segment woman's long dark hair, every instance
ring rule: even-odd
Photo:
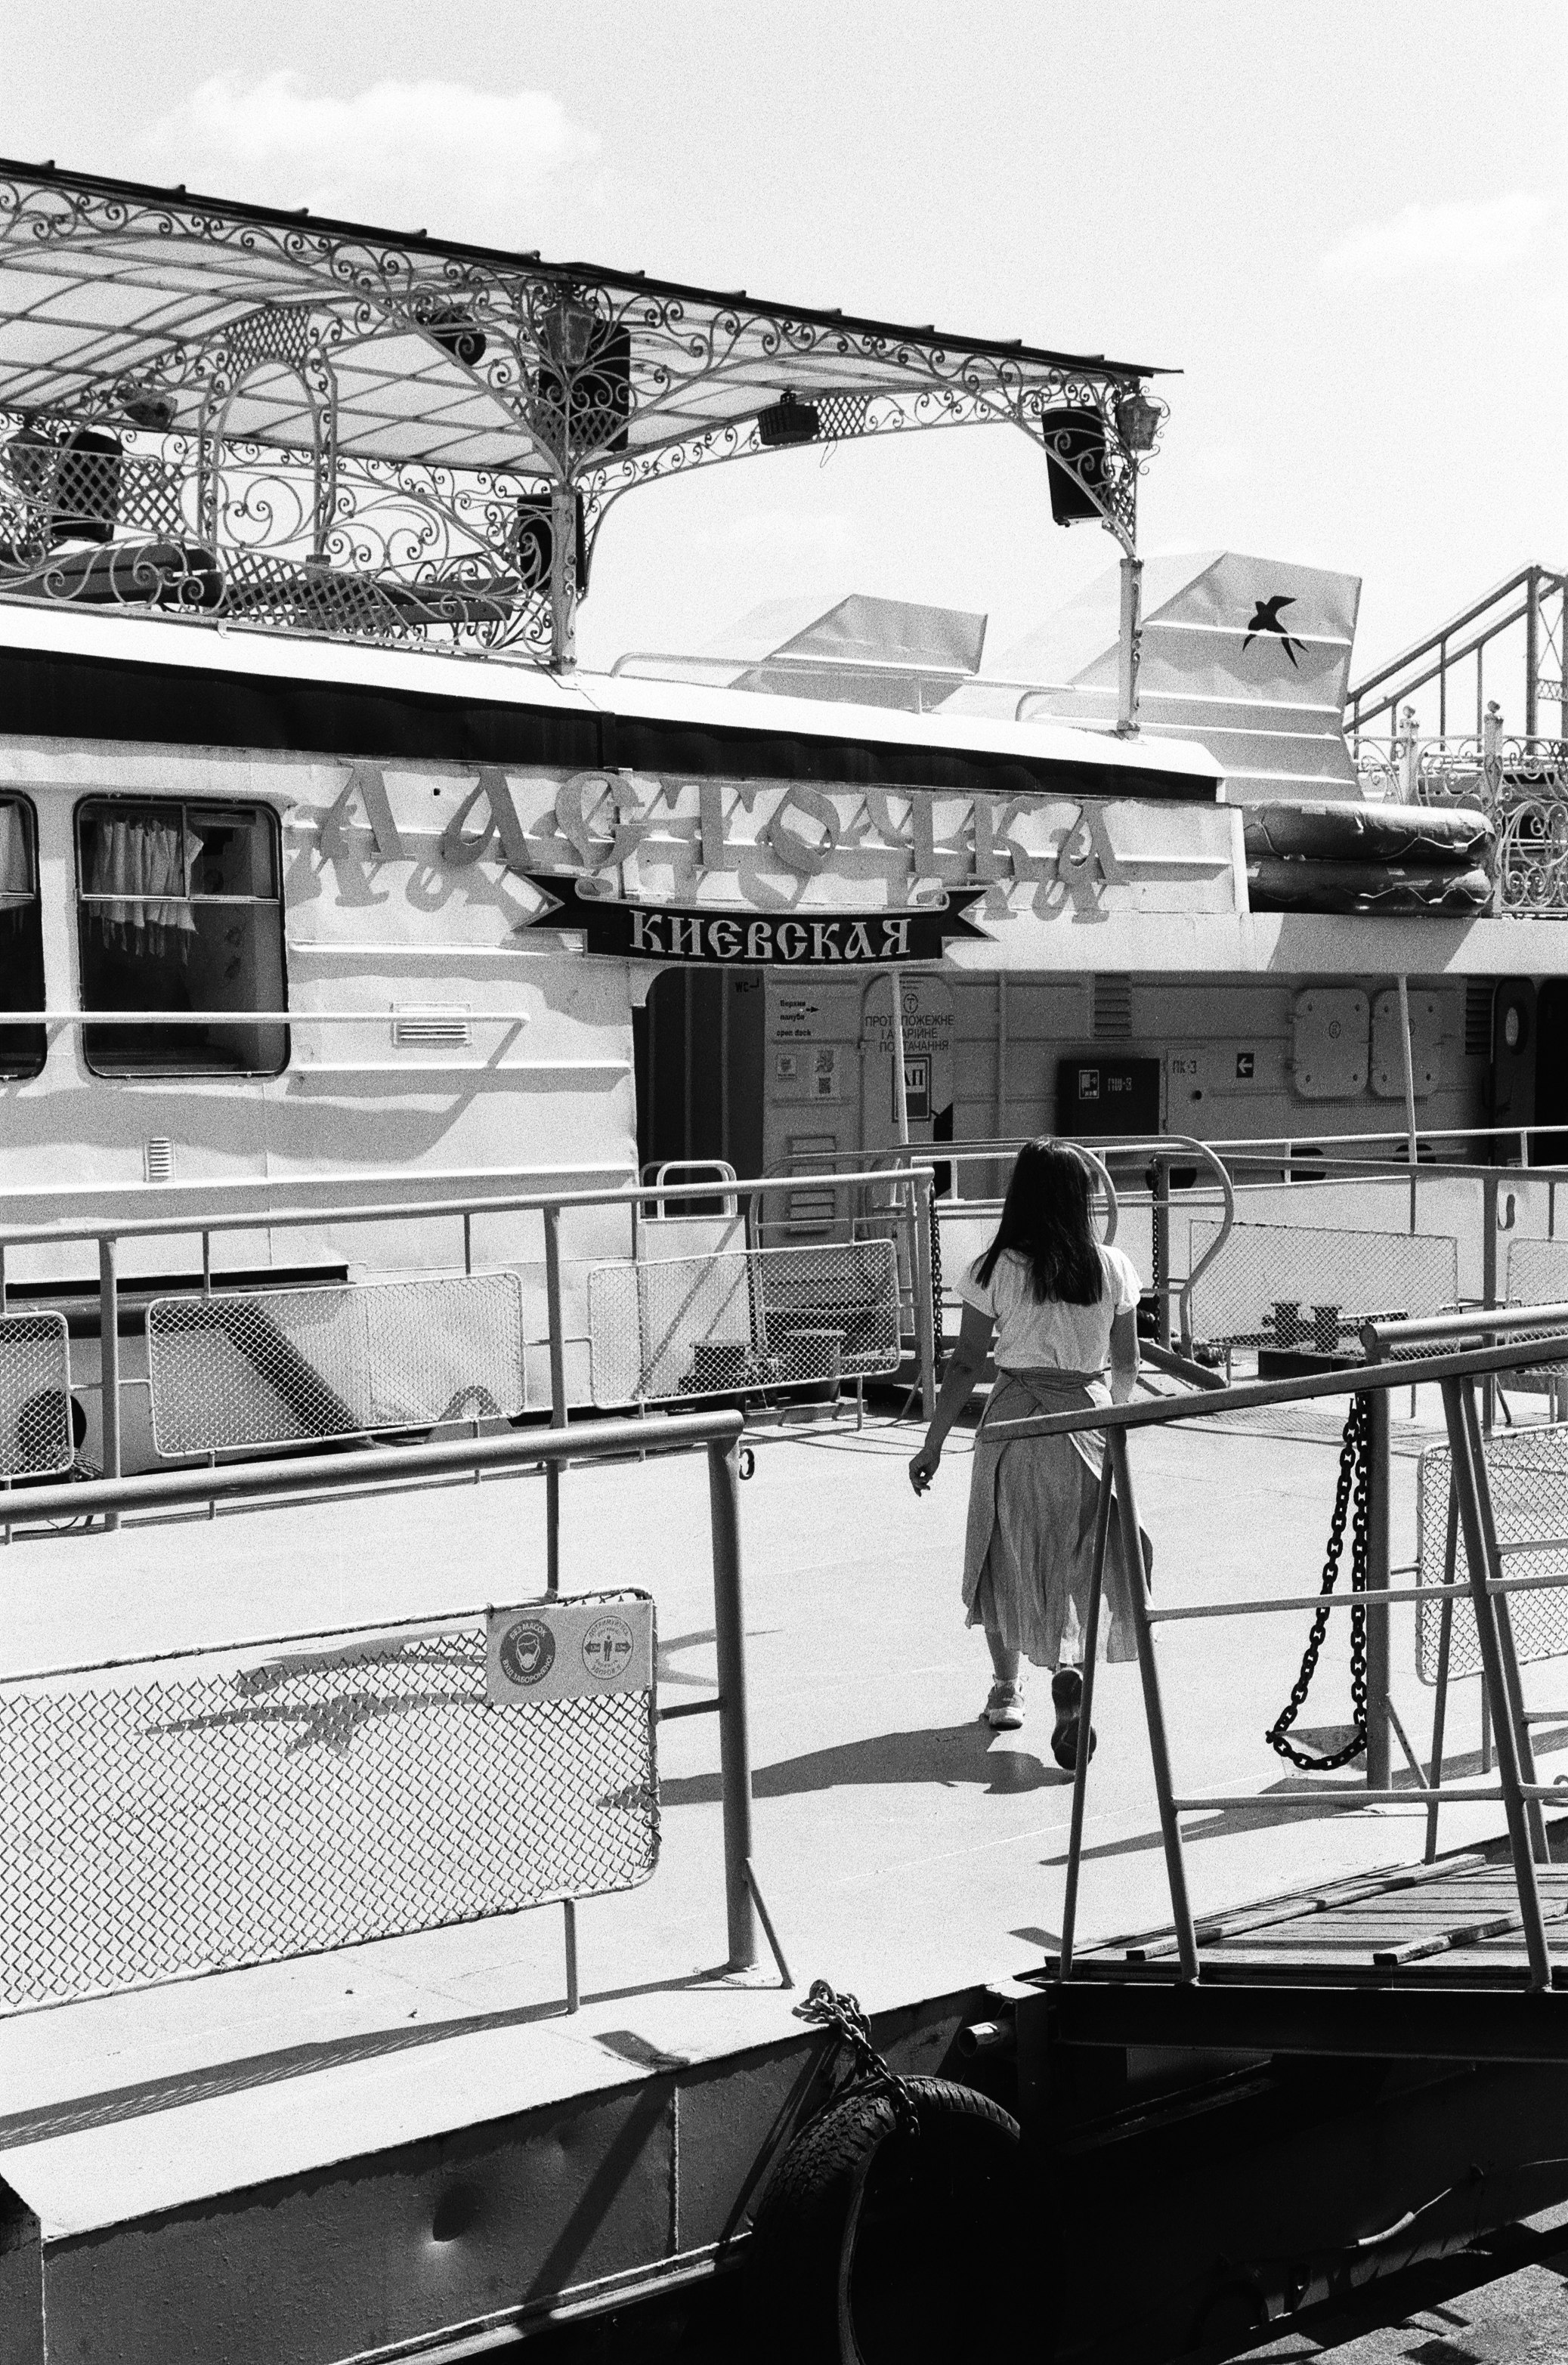
[[[1081,1305],[1098,1304],[1104,1291],[1104,1271],[1092,1225],[1091,1171],[1087,1164],[1066,1145],[1044,1138],[1026,1144],[1017,1156],[995,1239],[975,1267],[976,1278],[987,1284],[1002,1252],[1012,1249],[1026,1261],[1034,1300]]]

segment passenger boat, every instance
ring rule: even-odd
[[[503,1425],[548,1407],[740,1394],[734,1364],[616,1392],[597,1374],[587,1275],[628,1263],[641,1291],[637,1227],[706,1193],[722,1263],[737,1182],[790,1250],[837,1239],[845,1177],[927,1149],[958,1203],[1013,1137],[1046,1129],[1141,1148],[1240,1141],[1260,1171],[1316,1171],[1331,1138],[1360,1135],[1367,1161],[1487,1131],[1504,1156],[1567,1121],[1559,1024],[1568,935],[1520,916],[1558,910],[1562,745],[1483,723],[1473,745],[1425,753],[1403,722],[1383,758],[1394,801],[1364,797],[1341,728],[1344,619],[1315,634],[1309,570],[1234,562],[1204,570],[1204,613],[1177,613],[1140,562],[1136,493],[1159,440],[1158,372],[28,165],[0,165],[0,1475],[62,1475],[33,1453],[63,1399],[26,1358],[68,1330],[92,1516],[299,1493],[317,1541],[353,1483],[329,1632],[295,1541],[250,1577],[260,1633],[216,1636],[206,1526],[107,1539],[43,1653],[25,1633],[0,1689],[11,1763],[44,1802],[8,1855],[6,2057],[37,2006],[128,2015],[57,2023],[37,2097],[6,2123],[8,2304],[31,2354],[86,2354],[112,2302],[130,2355],[311,2359],[481,2353],[725,2267],[791,2129],[821,2099],[830,2044],[756,1977],[789,1978],[753,1859],[734,1414],[584,1425],[568,1440]],[[1308,2079],[1319,2125],[1357,2124],[1367,2089],[1349,2057],[1364,1994],[1377,1987],[1375,2086],[1402,2039],[1378,1956],[1309,1966],[1320,2010],[1252,1977],[1246,1946],[1201,1983],[1194,1966],[1255,1924],[1193,1922],[1120,1948],[1070,1941],[1019,1978],[900,1961],[873,2033],[900,2078],[977,2063],[951,2109],[1058,2131],[1086,2214],[1121,2241],[1116,2202],[1193,2131],[1224,2163],[1255,2272],[1146,2246],[1143,2337],[1204,2337],[1362,2270],[1439,2121],[1462,2163],[1477,2125],[1506,2157],[1475,2224],[1558,2195],[1560,2162],[1520,2153],[1556,2108],[1564,2046],[1511,1771],[1517,1922],[1498,1859],[1443,1866],[1493,1919],[1445,1923],[1460,2006],[1419,2037],[1428,2062],[1485,2057],[1462,2021],[1478,1996],[1501,2069],[1481,2099],[1394,2098],[1402,2152],[1286,2244],[1291,2176],[1258,2177],[1247,2143],[1292,2162]],[[1113,630],[1067,678],[972,686],[935,711],[577,667],[576,616],[613,502],[704,465],[864,437],[990,424],[1024,432],[1062,525],[1101,522],[1119,548]],[[657,2044],[603,1994],[585,2041],[551,2049],[510,1960],[500,2002],[453,2021],[451,1978],[476,1970],[432,1950],[397,2010],[338,1991],[333,1953],[377,1941],[453,1942],[489,1917],[561,1907],[569,2008],[578,1900],[645,1879],[657,1859],[655,1725],[711,1709],[729,1959],[673,1978],[656,1929]],[[548,1463],[542,1601],[496,1573],[494,1496],[428,1498],[412,1519],[390,1450],[169,1474],[279,1432],[174,1438],[135,1411],[154,1304],[272,1307],[252,1364],[297,1417],[286,1440],[479,1429],[413,1447],[401,1473],[434,1483]],[[719,1676],[705,1697],[655,1707],[653,1608],[560,1600],[560,1467],[589,1463],[600,1518],[629,1457],[693,1448],[708,1459]],[[489,1280],[533,1308],[517,1329],[518,1394],[312,1425],[276,1306]],[[135,2014],[137,1993],[194,1977],[279,1973],[274,2019]],[[563,1691],[575,1745],[539,1764],[527,1686],[551,1668],[558,1613],[598,1674]],[[360,1561],[414,1537],[439,1598],[387,1600]],[[629,1774],[606,1788],[589,1726],[614,1690]],[[438,1299],[418,1301],[404,1364],[442,1364]],[[1250,761],[1264,689],[1303,760]],[[477,1818],[464,1752],[500,1751],[501,1804]],[[26,1483],[5,1499],[19,1534],[62,1515]],[[409,1814],[408,1767],[443,1786],[440,1814]],[[1159,1796],[1167,1861],[1181,1869],[1170,1778]],[[1294,1923],[1326,1900],[1276,1900],[1260,1920]]]
[[[1349,657],[1343,618],[1314,634],[1308,570],[1211,569],[1198,621],[1143,597],[1136,498],[1164,415],[1148,367],[903,328],[13,163],[0,216],[0,619],[4,1127],[0,1202],[12,1225],[71,1213],[249,1206],[469,1185],[586,1189],[674,1161],[717,1160],[752,1176],[840,1166],[899,1144],[1064,1132],[1258,1138],[1443,1131],[1537,1117],[1534,992],[1562,968],[1559,932],[1498,915],[1484,815],[1393,813],[1361,801],[1330,693]],[[1120,546],[1114,643],[1071,688],[924,713],[578,669],[574,628],[605,513],[623,494],[713,462],[954,424],[1010,424],[1042,450],[1057,521],[1102,523]],[[398,1229],[273,1233],[262,1220],[225,1243],[229,1272],[330,1280],[421,1264],[432,1252]],[[1225,762],[1285,667],[1311,676],[1312,761],[1238,798]],[[87,1283],[78,1250],[14,1251],[7,1302]],[[820,1237],[834,1216],[819,1185],[776,1210],[789,1238]],[[1541,1117],[1562,1115],[1555,999],[1547,1001]],[[168,1232],[144,1279],[190,1277],[197,1248]]]

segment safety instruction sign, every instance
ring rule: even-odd
[[[494,1705],[515,1706],[532,1700],[574,1698],[605,1693],[647,1691],[653,1687],[655,1641],[654,1600],[648,1596],[619,1594],[614,1596],[552,1599],[488,1611],[487,1621],[487,1673],[488,1698]]]

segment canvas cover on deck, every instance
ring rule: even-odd
[[[1154,734],[1198,740],[1222,767],[1232,801],[1318,801],[1360,795],[1342,724],[1361,578],[1227,551],[1148,560],[1144,568],[1142,658],[1138,682],[1139,726]],[[1120,577],[1114,567],[997,660],[995,683],[981,679],[961,688],[944,711],[1013,714],[1020,710],[1020,684],[1040,684],[1021,712],[1109,728],[1116,712]]]

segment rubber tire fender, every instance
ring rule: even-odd
[[[901,2135],[893,2102],[877,2090],[853,2091],[834,2103],[790,2141],[772,2172],[755,2220],[749,2282],[756,2355],[790,2365],[879,2365],[894,2352],[887,2343],[864,2349],[857,2335],[853,2292],[863,2208],[874,2171],[900,2153],[930,2207],[937,2186],[957,2180],[969,2203],[958,2221],[944,2211],[941,2243],[927,2245],[910,2281],[930,2310],[925,2329],[933,2334],[945,2301],[958,2304],[976,2338],[975,2355],[988,2354],[997,2337],[998,2276],[1015,2281],[1018,2262],[1013,2230],[1024,2165],[1017,2120],[989,2098],[958,2082],[913,2076],[904,2081],[917,2112],[920,2131],[912,2143]],[[935,2351],[958,2365],[969,2349],[940,2339]]]

